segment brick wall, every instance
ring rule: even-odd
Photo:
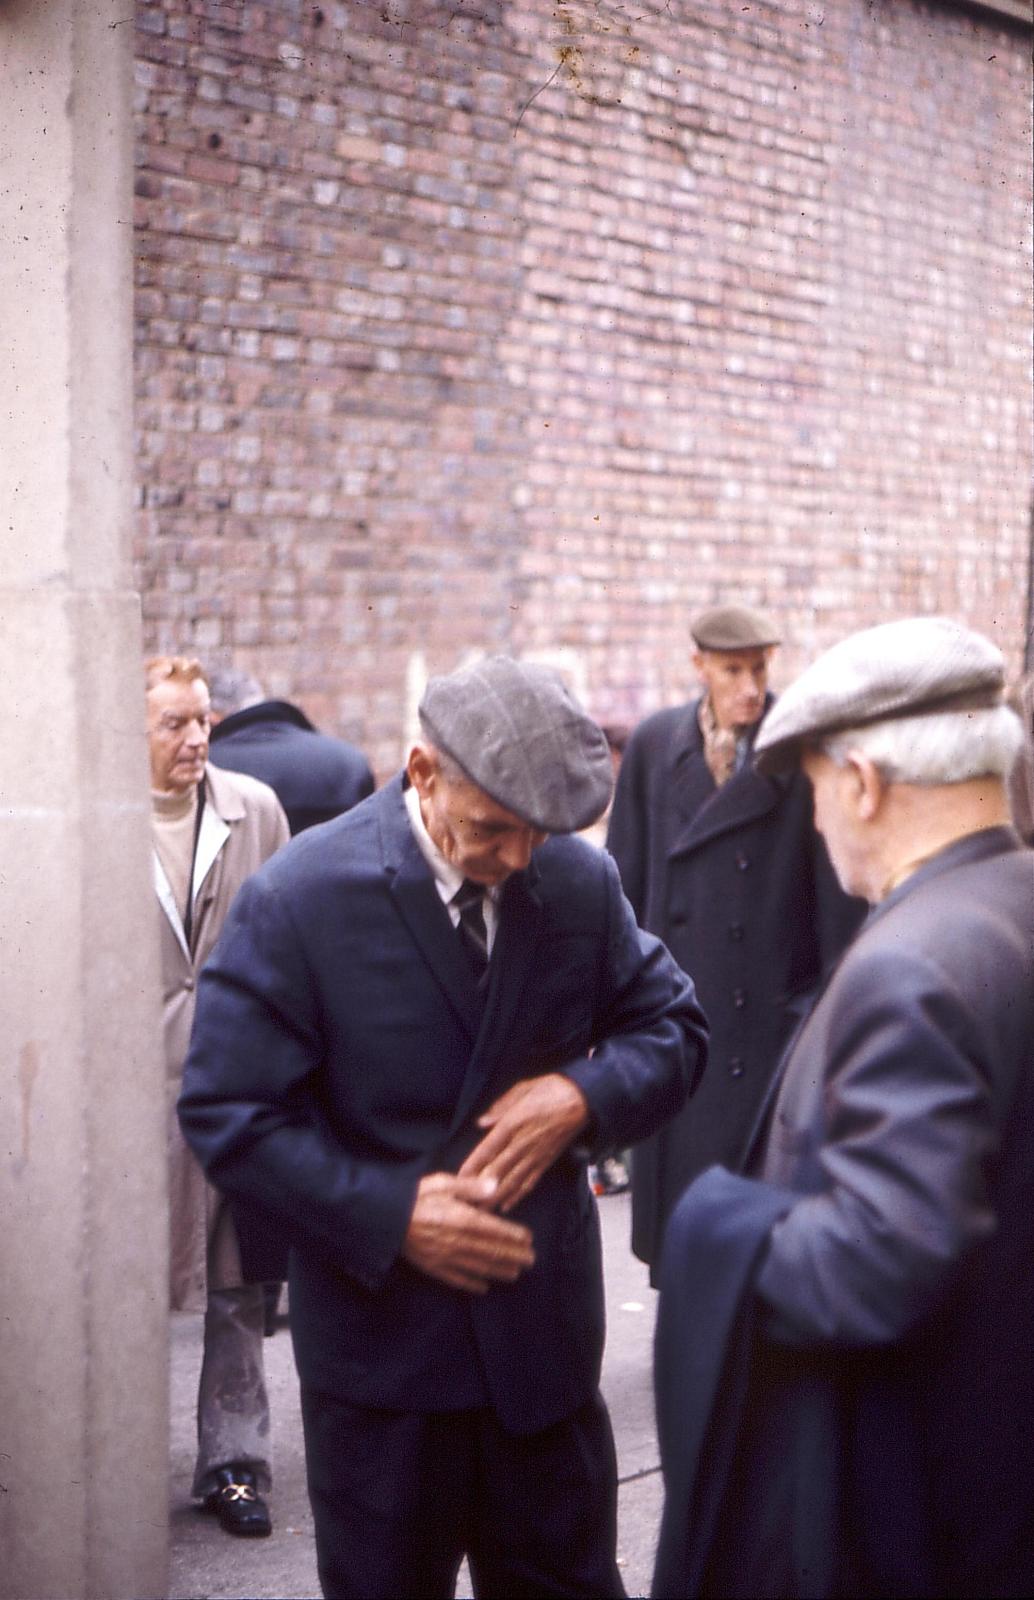
[[[783,676],[847,628],[895,614],[944,609],[992,632],[1019,665],[1026,617],[1031,501],[1030,30],[947,5],[899,0],[590,3],[586,0],[419,0],[317,5],[280,0],[172,0],[137,7],[138,565],[149,645],[240,661],[324,725],[365,745],[382,776],[394,767],[421,677],[483,647],[557,656],[599,716],[634,717],[687,691],[686,613],[733,595],[775,609],[787,629]]]

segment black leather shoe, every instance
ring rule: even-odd
[[[203,1510],[218,1516],[221,1526],[227,1533],[241,1537],[263,1537],[271,1534],[272,1526],[268,1507],[256,1488],[254,1474],[247,1468],[231,1465],[218,1470],[215,1476],[217,1485],[204,1497]]]

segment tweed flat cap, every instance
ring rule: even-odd
[[[703,610],[694,616],[690,624],[691,637],[700,649],[720,651],[766,648],[781,643],[781,635],[772,618],[762,612],[739,606],[724,606]]]
[[[1001,702],[1004,680],[1004,661],[999,651],[983,636],[943,617],[905,619],[882,624],[853,634],[824,653],[781,695],[762,723],[755,744],[756,764],[764,771],[782,770],[796,763],[803,745],[844,730],[877,722],[953,710],[960,711],[991,707]]]
[[[430,680],[419,708],[420,721],[429,738],[495,801],[535,827],[550,833],[569,833],[587,827],[605,811],[613,786],[611,754],[602,730],[584,713],[558,675],[548,668],[498,655],[487,657],[471,667]]]

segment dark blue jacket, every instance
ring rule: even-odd
[[[659,1428],[668,1490],[655,1590],[657,1596],[1026,1596],[1034,1592],[1034,986],[1034,856],[1008,828],[992,827],[959,839],[922,864],[881,902],[842,959],[789,1052],[774,1092],[754,1181],[711,1172],[696,1181],[674,1212],[665,1247],[658,1343]]]
[[[212,730],[209,758],[215,765],[254,776],[273,788],[287,816],[292,835],[341,815],[374,792],[374,779],[367,760],[355,746],[317,731],[299,708],[287,702],[273,700],[250,706],[223,719]]]
[[[584,1402],[598,1383],[604,1319],[598,1221],[581,1160],[565,1155],[512,1214],[534,1233],[537,1264],[513,1285],[496,1285],[483,1297],[449,1289],[399,1259],[419,1178],[430,1170],[456,1170],[479,1136],[474,1119],[507,1088],[527,1076],[562,1069],[581,1087],[592,1113],[588,1146],[601,1151],[641,1139],[680,1108],[704,1061],[706,1029],[690,984],[656,940],[638,931],[609,856],[575,837],[550,839],[505,887],[483,1013],[469,965],[413,835],[399,778],[347,816],[294,840],[244,885],[202,978],[180,1109],[184,1132],[212,1181],[247,1209],[262,1208],[291,1237],[291,1320],[302,1381],[358,1404],[433,1411],[490,1402],[507,1428],[523,1434],[548,1426]]]

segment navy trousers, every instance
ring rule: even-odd
[[[490,1408],[433,1414],[370,1410],[303,1387],[302,1401],[309,1493],[313,1510],[320,1581],[326,1600],[450,1600],[463,1556],[468,1558],[475,1595],[486,1600],[518,1600],[522,1597],[585,1597],[592,1600],[622,1600],[624,1590],[616,1563],[616,1460],[609,1418],[599,1395],[570,1417],[535,1435],[517,1437],[505,1432]]]

